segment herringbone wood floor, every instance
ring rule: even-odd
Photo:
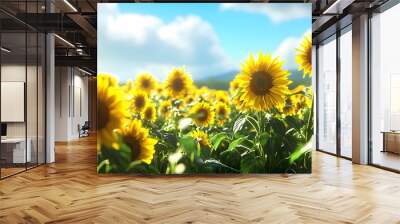
[[[367,166],[352,165],[351,162],[321,153],[315,152],[313,156],[313,174],[285,176],[279,175],[246,175],[222,177],[211,176],[187,177],[146,177],[124,176],[97,176],[96,171],[96,161],[95,138],[91,137],[67,144],[58,144],[55,164],[40,167],[7,179],[0,181],[0,223],[172,223],[323,223],[400,223],[400,175]]]

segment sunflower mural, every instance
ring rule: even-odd
[[[300,45],[297,49],[296,62],[299,66],[298,69],[303,71],[304,76],[308,75],[309,76],[311,77],[312,63],[312,49],[311,34],[306,34],[308,35],[305,35]]]
[[[133,19],[141,17],[141,22],[153,27],[147,31],[143,28],[132,30],[126,35],[100,35],[99,48],[105,48],[97,55],[114,61],[114,67],[102,68],[102,64],[99,60],[99,71],[115,71],[115,74],[101,73],[97,76],[98,111],[97,168],[98,173],[119,173],[159,175],[168,174],[217,173],[311,173],[311,153],[309,145],[313,132],[313,95],[310,83],[311,77],[311,52],[312,48],[311,35],[303,31],[299,35],[303,36],[299,42],[291,45],[291,54],[277,54],[276,47],[268,38],[275,33],[268,29],[263,37],[259,48],[254,47],[257,38],[240,35],[240,40],[233,38],[231,47],[236,49],[237,62],[233,63],[219,43],[217,30],[202,17],[201,12],[208,16],[212,14],[207,11],[211,6],[217,9],[224,5],[212,3],[208,9],[194,3],[198,16],[187,17],[180,15],[170,24],[151,14],[122,17],[131,20],[132,26],[143,27]],[[128,35],[131,39],[124,46],[127,51],[120,54],[101,55],[107,50],[103,40],[111,36],[121,44]],[[110,18],[106,24],[99,20],[99,34],[104,26],[113,25],[113,18],[118,16],[118,7],[126,7],[117,3]],[[172,5],[190,14],[192,8],[185,8],[184,4]],[[241,32],[236,26],[232,26],[230,33]],[[230,20],[226,20],[222,28],[229,29]],[[269,4],[259,3],[256,7],[268,7]],[[304,22],[307,31],[312,24]],[[216,11],[223,14],[228,8]],[[114,52],[115,46],[108,51]],[[111,29],[117,31],[117,25]]]

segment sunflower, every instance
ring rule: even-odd
[[[206,147],[210,146],[208,135],[203,131],[199,130],[194,130],[196,131],[192,131],[190,135],[202,146]]]
[[[202,88],[197,89],[197,94],[200,95],[204,95],[209,93],[210,91],[210,89],[208,87],[204,86],[200,87]]]
[[[121,86],[121,90],[125,92],[126,93],[127,93],[131,92],[134,88],[134,83],[133,81],[129,79],[126,83]]]
[[[159,112],[162,117],[167,118],[171,115],[172,104],[171,103],[169,100],[165,100],[167,101],[163,101],[160,105]]]
[[[194,102],[195,101],[195,97],[191,94],[188,94],[184,99],[184,103],[186,104],[190,104]]]
[[[299,48],[296,49],[297,53],[296,58],[296,62],[299,66],[299,71],[303,69],[303,76],[309,75],[311,78],[312,62],[312,49],[311,34],[310,34],[305,35],[305,36],[300,44]]]
[[[157,86],[157,80],[149,73],[141,73],[136,77],[135,84],[135,85],[137,89],[145,92],[148,94],[150,94],[152,90],[155,90]]]
[[[222,125],[228,118],[229,120],[230,109],[228,105],[224,103],[220,102],[218,102],[215,107],[216,117],[216,118],[218,125]]]
[[[156,120],[156,109],[154,105],[150,103],[144,108],[144,110],[142,112],[142,118],[148,121],[153,122]]]
[[[182,100],[176,100],[175,102],[174,100],[174,105],[176,109],[181,110],[185,109],[184,108],[184,101]]]
[[[102,73],[98,75],[97,78],[99,81],[97,81],[102,83],[102,85],[109,87],[117,87],[118,85],[118,79],[117,77],[110,74],[104,73]]]
[[[185,72],[184,68],[173,68],[173,69],[169,74],[165,83],[165,86],[168,91],[169,95],[172,97],[179,98],[179,97],[184,95],[189,92],[189,91],[192,87],[192,80],[189,75]]]
[[[114,130],[121,127],[125,118],[128,117],[127,111],[128,105],[123,98],[123,94],[119,88],[118,89],[117,84],[109,81],[115,79],[109,75],[103,74],[99,74],[97,77],[98,116],[98,142],[97,149],[100,150],[101,145],[105,145],[107,147],[112,148],[116,141]]]
[[[239,87],[239,82],[237,78],[233,79],[230,83],[230,88],[229,90],[232,95],[236,95],[235,94]]]
[[[132,112],[134,112],[141,113],[147,104],[149,100],[146,93],[142,91],[135,91],[131,99],[131,108]]]
[[[149,137],[149,133],[148,129],[142,127],[142,123],[138,120],[134,120],[130,121],[130,123],[122,129],[121,133],[122,139],[125,144],[130,147],[132,156],[131,157],[132,161],[140,160],[148,164],[150,164],[153,157],[154,151],[155,153],[154,147],[157,142],[157,140]]]
[[[241,72],[237,77],[239,84],[240,92],[237,96],[243,105],[243,108],[253,108],[258,111],[267,111],[275,107],[278,107],[285,103],[285,98],[288,92],[288,86],[291,82],[288,78],[289,72],[283,69],[282,66],[283,62],[280,61],[279,58],[274,58],[270,55],[265,55],[261,52],[256,61],[251,53],[249,57],[245,63],[241,65]]]
[[[306,91],[305,90],[307,96],[312,100],[313,98],[313,92],[312,88],[307,88]]]
[[[292,116],[297,114],[299,108],[298,105],[297,95],[291,95],[286,98],[285,105],[281,106],[283,107],[278,108],[278,111],[282,113],[287,116]]]
[[[304,95],[302,94],[298,94],[296,95],[295,95],[297,103],[297,109],[299,110],[307,108],[310,108],[312,105],[312,98]]]
[[[229,96],[227,92],[226,91],[218,90],[219,91],[215,91],[215,98],[217,102],[221,102],[225,104],[228,104],[229,102]]]
[[[213,111],[211,110],[211,106],[207,103],[206,103],[202,102],[204,103],[199,103],[193,106],[190,111],[190,114],[194,122],[195,123],[200,126],[206,127],[210,125],[211,124],[213,120],[215,115]]]

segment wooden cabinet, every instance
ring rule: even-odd
[[[400,132],[382,132],[383,134],[383,152],[390,152],[400,154]]]

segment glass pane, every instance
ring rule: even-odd
[[[314,103],[313,110],[314,108],[313,115],[314,126],[313,133],[313,139],[312,137],[313,145],[313,149],[316,149],[316,143],[317,129],[315,124],[316,124],[317,111],[315,110],[317,109],[315,105],[316,105],[316,94],[315,96],[316,90],[316,69],[317,61],[316,63],[317,55],[317,49],[315,45],[313,45],[312,48],[312,81],[313,99],[313,105]]]
[[[38,155],[38,143],[37,139],[38,125],[38,118],[37,120],[38,113],[38,109],[37,105],[38,101],[38,90],[37,86],[38,80],[38,69],[37,65],[38,61],[38,51],[37,47],[38,43],[38,37],[36,32],[28,32],[27,35],[27,80],[26,84],[27,88],[27,97],[26,101],[27,105],[27,134],[28,150],[30,147],[30,160],[27,165],[29,169],[29,167],[33,167],[37,165]]]
[[[352,34],[351,30],[341,35],[340,40],[340,70],[341,68],[340,77],[340,109],[341,131],[341,148],[341,155],[351,158],[352,156]]]
[[[398,21],[400,21],[400,5],[397,5],[392,8],[380,14],[375,15],[372,19],[372,61],[372,75],[371,79],[372,97],[371,101],[372,141],[372,163],[393,169],[400,170],[400,108],[398,96],[400,95],[400,64],[398,58],[398,53],[400,49],[398,42],[400,38],[400,34],[397,29],[393,29],[393,27],[398,27]]]
[[[46,58],[45,49],[45,35],[39,32],[38,39],[38,56],[39,60],[38,67],[38,164],[42,164],[45,163],[45,56]]]
[[[1,143],[1,155],[2,177],[8,176],[25,170],[26,162],[30,162],[31,154],[29,143],[27,151],[26,132],[25,105],[26,77],[26,36],[25,32],[19,32],[7,33],[3,32],[1,35],[1,42],[2,48],[7,50],[1,50],[1,109],[2,136]]]
[[[332,40],[326,43],[319,46],[318,51],[318,113],[318,146],[320,150],[326,151],[332,153],[336,153],[336,42],[334,36]]]

